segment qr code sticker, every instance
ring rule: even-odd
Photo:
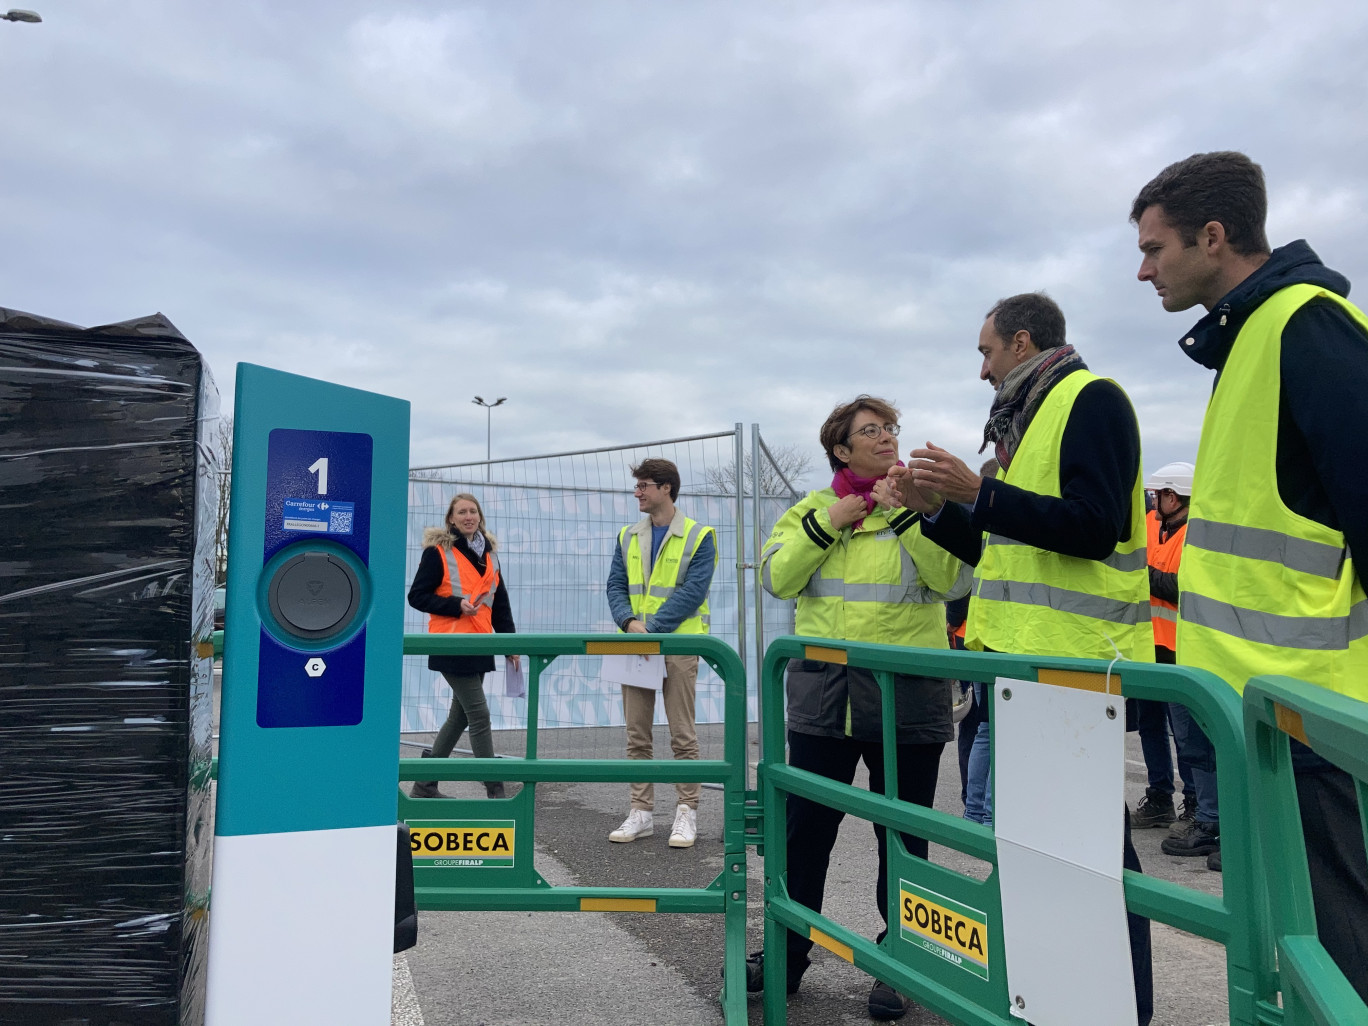
[[[329,524],[328,533],[350,534],[353,529],[353,511],[331,511],[329,515]]]

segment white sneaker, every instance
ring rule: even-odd
[[[622,843],[631,842],[640,837],[650,837],[653,833],[653,813],[649,811],[633,809],[617,830],[609,834],[609,841]]]
[[[668,843],[670,847],[679,848],[693,847],[696,839],[696,811],[685,804],[678,804],[674,822]]]

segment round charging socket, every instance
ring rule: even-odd
[[[342,559],[327,552],[315,551],[296,556],[282,563],[272,577],[268,589],[268,600],[271,613],[280,627],[293,636],[310,641],[324,640],[345,632],[355,619],[361,605],[361,586],[355,572]]]

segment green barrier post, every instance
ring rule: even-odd
[[[746,843],[745,839],[746,675],[736,651],[707,635],[534,635],[415,634],[405,636],[403,651],[409,655],[528,655],[530,663],[526,747],[523,759],[400,759],[400,780],[522,781],[526,786],[508,799],[413,799],[399,791],[400,818],[410,825],[415,849],[415,895],[419,910],[605,911],[722,913],[725,931],[723,1010],[729,1026],[745,1024]],[[724,786],[723,870],[706,888],[628,887],[552,887],[533,867],[536,782],[718,782]],[[541,759],[537,754],[540,677],[557,656],[612,654],[700,655],[725,684],[723,760]]]
[[[1254,784],[1256,824],[1265,858],[1272,908],[1272,927],[1279,955],[1286,1026],[1363,1026],[1368,1023],[1368,1008],[1324,949],[1318,936],[1289,738],[1295,737],[1354,778],[1361,822],[1368,823],[1368,705],[1293,678],[1270,676],[1251,679],[1243,690],[1249,780]]]
[[[802,933],[951,1022],[968,1026],[1017,1026],[1022,1021],[1009,1014],[994,834],[981,825],[826,779],[785,764],[785,667],[793,658],[838,663],[871,669],[883,692],[885,781],[896,781],[892,674],[982,681],[991,687],[998,677],[1056,683],[1071,674],[1102,680],[1109,670],[1120,679],[1122,696],[1184,703],[1209,737],[1217,754],[1223,842],[1223,897],[1215,897],[1134,872],[1123,874],[1129,910],[1226,945],[1231,1024],[1281,1024],[1267,910],[1252,833],[1249,793],[1242,767],[1244,742],[1237,695],[1224,682],[1203,671],[1166,665],[1023,656],[909,648],[790,637],[775,640],[767,652],[762,678],[764,757],[759,772],[765,819],[765,1023],[776,1026],[786,1023],[786,928]],[[792,793],[888,828],[890,917],[888,937],[878,945],[790,899],[786,887],[785,799]],[[899,896],[901,884],[945,898],[958,918],[981,925],[985,964],[948,950],[934,952],[900,937]],[[994,867],[984,882],[908,855],[897,832],[911,833],[990,863]]]

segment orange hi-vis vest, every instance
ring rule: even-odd
[[[1147,557],[1149,566],[1164,573],[1178,573],[1187,526],[1186,522],[1161,542],[1160,537],[1162,522],[1156,510],[1147,513]],[[1150,603],[1155,645],[1173,652],[1176,648],[1176,628],[1179,608],[1176,603],[1160,599],[1151,594]]]
[[[428,633],[493,633],[492,608],[500,580],[498,559],[494,552],[486,549],[486,571],[482,575],[464,555],[459,557],[454,549],[445,545],[439,547],[443,560],[443,579],[435,594],[444,597],[466,598],[477,607],[474,615],[453,617],[430,614]],[[459,586],[453,589],[453,581]]]

